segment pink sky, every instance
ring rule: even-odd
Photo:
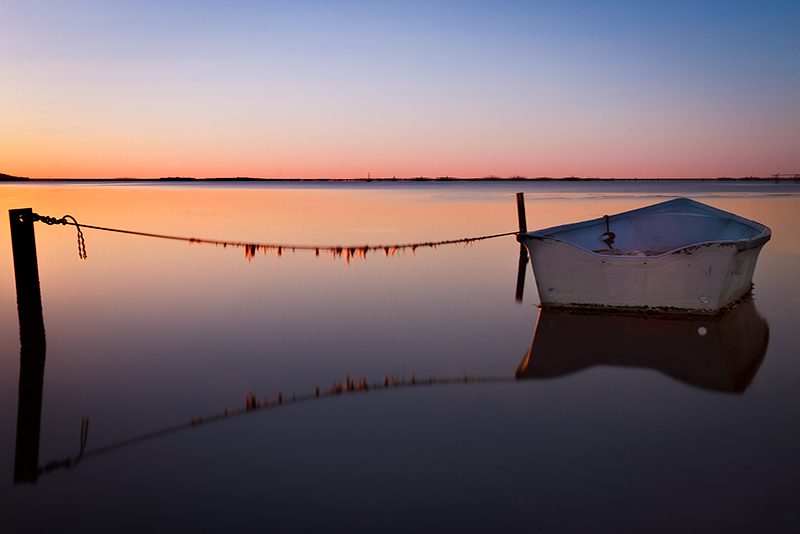
[[[0,173],[34,177],[353,177],[430,176],[738,177],[800,172],[800,37],[800,7],[791,2],[725,4],[723,11],[692,3],[610,2],[600,7],[591,2],[474,4],[458,10],[444,3],[377,7],[352,1],[334,9],[312,2],[279,9],[234,2],[223,7],[189,4],[79,2],[68,9],[59,2],[0,2],[0,69],[5,73],[0,95]]]

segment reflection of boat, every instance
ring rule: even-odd
[[[771,236],[770,229],[758,223],[685,198],[680,198],[639,209],[588,221],[519,234],[518,238],[529,250],[542,307],[620,307],[657,308],[666,311],[686,311],[694,313],[714,313],[749,293],[758,253]]]
[[[689,384],[706,389],[742,393],[751,382],[764,358],[768,344],[769,332],[767,323],[758,313],[751,298],[718,316],[619,314],[603,314],[572,310],[541,310],[531,347],[516,372],[516,378],[553,378],[573,373],[598,365],[650,368]]]

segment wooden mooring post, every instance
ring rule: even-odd
[[[524,193],[519,191],[516,195],[518,217],[519,227],[519,232],[527,232],[527,226],[525,209],[524,198]]]
[[[518,272],[515,299],[519,303],[523,302],[524,286],[528,261],[528,254],[527,249],[524,244],[520,244],[520,255],[518,267]],[[518,192],[516,194],[519,229],[520,232],[527,232],[527,226],[524,199],[524,193]]]
[[[10,225],[20,330],[20,371],[14,477],[14,482],[36,482],[39,474],[38,460],[46,345],[34,231],[32,208],[9,210]]]

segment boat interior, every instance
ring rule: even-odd
[[[769,229],[759,224],[688,199],[682,198],[645,208],[575,224],[561,226],[534,232],[536,236],[552,237],[598,254],[611,255],[654,256],[677,250],[689,246],[709,243],[738,241],[756,238],[763,234],[768,235]]]

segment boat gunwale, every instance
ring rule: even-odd
[[[694,249],[713,246],[727,246],[736,247],[738,251],[760,247],[771,239],[771,229],[763,224],[711,206],[706,205],[685,197],[680,197],[675,199],[611,215],[547,228],[518,234],[517,239],[520,243],[527,240],[544,241],[554,241],[569,245],[594,256],[602,258],[622,258],[641,261],[644,257],[651,260],[674,254],[689,253],[689,249]],[[674,215],[683,215],[720,218],[734,221],[756,230],[760,230],[759,234],[749,238],[734,240],[714,240],[691,243],[658,254],[648,255],[614,254],[600,254],[575,243],[550,234],[559,232],[592,226],[605,221],[605,217],[612,221],[651,214],[658,215],[665,214],[661,211],[670,204],[675,205],[688,205],[694,207],[696,212],[676,213]]]

